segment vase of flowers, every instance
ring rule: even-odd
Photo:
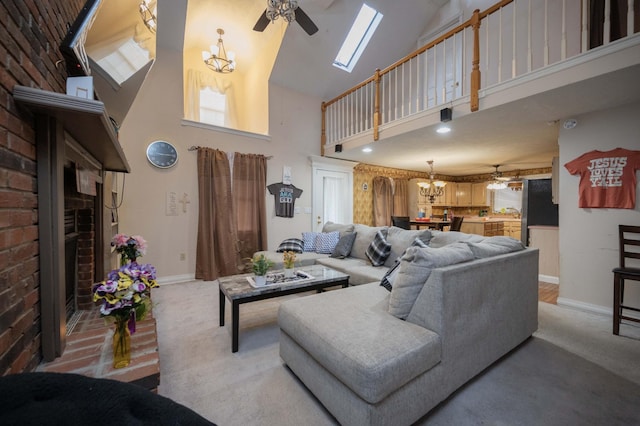
[[[141,236],[137,235],[130,236],[123,234],[116,234],[112,239],[111,244],[120,255],[120,265],[122,266],[128,263],[135,262],[137,258],[142,257],[145,253],[146,255],[147,243]]]
[[[150,308],[150,289],[158,286],[156,279],[156,269],[151,265],[132,262],[110,272],[106,280],[95,284],[92,289],[94,302],[100,302],[100,313],[102,317],[111,318],[115,325],[113,340],[113,368],[125,368],[130,362],[130,335],[135,332],[136,320],[143,320]]]
[[[264,254],[260,254],[254,256],[251,260],[252,269],[254,274],[254,280],[257,286],[262,286],[266,284],[266,275],[269,269],[273,266],[273,262],[268,259]]]
[[[292,251],[285,251],[283,254],[284,274],[285,278],[290,278],[294,277],[294,270],[296,257],[296,253]]]

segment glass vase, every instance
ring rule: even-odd
[[[124,319],[118,318],[115,322],[115,326],[112,345],[113,351],[113,368],[123,368],[129,366],[131,359],[131,336],[128,324],[129,319]]]

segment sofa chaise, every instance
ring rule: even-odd
[[[280,355],[284,362],[340,423],[347,425],[409,425],[420,419],[457,389],[528,338],[537,329],[538,271],[538,252],[509,237],[485,237],[457,232],[430,232],[428,245],[406,243],[421,234],[417,231],[398,231],[390,227],[384,231],[391,241],[396,233],[397,256],[390,266],[375,267],[359,258],[364,242],[359,246],[354,242],[352,254],[344,259],[319,256],[315,262],[330,262],[329,267],[341,266],[346,273],[354,267],[360,282],[368,275],[370,280],[355,286],[282,302],[279,311]],[[354,225],[354,231],[365,233],[364,225]],[[383,286],[384,278],[391,282]]]

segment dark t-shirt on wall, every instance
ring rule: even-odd
[[[276,216],[283,217],[294,217],[294,209],[295,199],[300,197],[303,191],[292,185],[286,185],[282,183],[274,183],[267,187],[271,195],[274,195]]]

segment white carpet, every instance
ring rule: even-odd
[[[640,327],[623,324],[620,337],[611,335],[611,318],[540,303],[538,332],[523,345],[462,388],[422,420],[418,424],[491,424],[495,425],[640,424],[640,363]],[[194,281],[186,283],[167,285],[154,289],[154,315],[157,319],[161,370],[159,393],[188,407],[221,426],[244,425],[334,425],[335,420],[283,364],[278,353],[277,309],[281,300],[305,296],[297,295],[240,305],[239,352],[231,354],[230,308],[227,304],[226,326],[219,327],[217,282]]]

